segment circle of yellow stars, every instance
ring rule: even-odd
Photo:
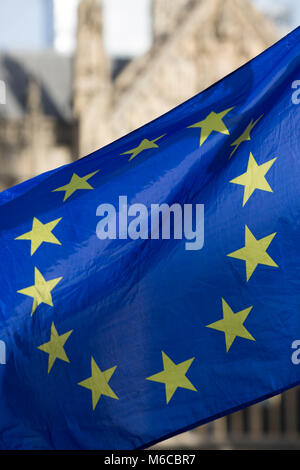
[[[166,405],[170,402],[176,392],[179,388],[197,392],[196,388],[187,375],[194,361],[195,357],[176,363],[163,351],[161,350],[163,369],[146,378],[146,380],[164,385]],[[259,265],[279,267],[267,252],[276,232],[257,239],[246,224],[245,229],[245,246],[226,255],[229,257],[244,261],[246,270],[246,282],[248,282]],[[256,341],[244,325],[254,306],[249,306],[235,314],[226,300],[222,298],[222,307],[223,317],[205,327],[224,333],[226,353],[230,350],[236,338]],[[267,179],[267,174],[275,162],[276,157],[259,165],[250,151],[246,171],[229,182],[244,187],[242,207],[247,203],[256,190],[269,192],[273,191]],[[116,365],[102,371],[94,358],[91,356],[91,376],[78,382],[79,386],[91,391],[92,407],[94,411],[102,396],[117,400],[120,400],[109,383],[112,379],[117,367]],[[15,238],[15,240],[30,241],[30,252],[31,258],[43,244],[62,245],[54,232],[61,219],[43,221],[34,216],[31,229]],[[62,277],[47,280],[35,265],[34,270],[34,284],[17,291],[18,293],[32,298],[32,305],[31,316],[35,313],[40,304],[45,304],[53,308],[52,292],[61,281]],[[59,333],[52,321],[49,340],[37,348],[48,355],[48,375],[51,372],[57,360],[70,363],[65,347],[66,343],[74,330]],[[234,107],[218,112],[212,111],[203,119],[189,126],[192,129],[200,129],[200,146],[202,146],[212,133],[230,134],[224,119]],[[68,183],[51,191],[53,192],[63,192],[63,204],[78,191],[95,189],[90,180],[97,174],[99,170],[80,176],[74,172]],[[129,161],[134,159],[143,152],[158,149],[161,141],[167,134],[164,134],[151,140],[145,138],[135,147],[120,154],[130,156]],[[244,142],[251,140],[251,132],[263,116],[255,120],[252,119],[242,133],[231,145],[233,149],[229,156],[229,160]]]

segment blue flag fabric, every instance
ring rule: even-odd
[[[0,196],[0,398],[0,448],[5,449],[128,449],[141,448],[259,401],[300,383],[300,370],[295,341],[300,338],[300,126],[295,83],[300,77],[299,28],[265,52],[215,85],[158,119],[91,155],[5,191]],[[152,205],[161,209],[161,203],[166,211],[153,221]]]

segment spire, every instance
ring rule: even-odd
[[[104,51],[103,44],[103,35],[102,12],[101,4],[100,0],[81,0],[78,9],[77,46],[75,61],[74,96],[74,111],[77,118],[86,107],[91,99],[106,89],[110,78],[110,74],[109,63]]]
[[[40,114],[41,112],[42,105],[41,100],[41,91],[39,83],[33,78],[30,78],[29,80],[27,92],[27,113],[31,115],[35,114],[36,115]]]
[[[154,41],[163,36],[171,32],[174,32],[174,27],[175,25],[182,15],[182,13],[189,4],[194,2],[190,0],[152,0],[152,25]]]

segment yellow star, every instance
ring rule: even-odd
[[[277,159],[275,158],[260,165],[257,164],[251,152],[250,153],[248,163],[247,171],[229,182],[232,183],[244,186],[243,207],[256,189],[265,190],[263,191],[273,192],[266,179],[265,180],[265,176],[275,161]]]
[[[266,251],[276,234],[277,233],[270,234],[270,235],[258,240],[255,238],[247,226],[245,226],[245,246],[242,248],[227,255],[227,256],[238,259],[244,260],[246,263],[246,275],[247,283],[259,263],[266,266],[279,267],[268,254]]]
[[[81,386],[91,390],[92,394],[92,398],[93,410],[94,410],[102,394],[115,399],[119,399],[117,396],[108,384],[108,383],[112,376],[117,366],[115,366],[102,372],[92,357],[91,360],[91,370],[92,374],[91,377],[78,383]]]
[[[239,312],[234,313],[230,307],[223,298],[222,300],[223,319],[217,321],[211,324],[207,325],[207,327],[220,331],[224,332],[225,336],[226,348],[227,353],[236,337],[239,337],[254,341],[256,340],[252,336],[247,330],[244,326],[245,321],[253,307],[251,306]]]
[[[146,150],[154,148],[159,148],[159,147],[155,142],[157,141],[166,135],[167,134],[163,134],[163,135],[153,140],[143,139],[138,146],[121,154],[122,155],[128,155],[132,154],[128,161],[130,161],[143,151]]]
[[[196,389],[186,376],[188,370],[195,358],[192,358],[176,365],[162,350],[162,357],[164,370],[160,372],[147,378],[147,380],[153,381],[165,384],[166,399],[166,403],[168,404],[178,387],[184,388],[190,390],[197,391]]]
[[[223,121],[223,118],[234,108],[231,107],[219,113],[216,113],[213,111],[203,120],[196,123],[187,128],[201,128],[200,142],[200,146],[203,144],[213,131],[221,133],[229,136],[229,131]]]
[[[60,221],[62,218],[57,219],[48,223],[44,224],[34,217],[32,226],[32,230],[16,238],[15,240],[31,240],[31,257],[43,242],[61,245],[60,241],[52,234],[52,231]]]
[[[78,190],[89,190],[94,189],[88,182],[89,179],[93,176],[98,173],[99,170],[89,174],[82,177],[79,176],[75,173],[73,173],[72,177],[69,183],[61,187],[55,189],[51,192],[56,192],[61,191],[65,192],[64,198],[63,201],[64,202],[74,193]]]
[[[16,292],[33,298],[33,303],[31,315],[33,315],[37,308],[40,304],[44,303],[50,306],[53,306],[52,297],[51,292],[55,287],[62,279],[62,277],[46,281],[40,272],[35,266],[35,285],[25,288]]]
[[[263,116],[262,114],[255,122],[253,122],[253,118],[251,121],[243,132],[231,145],[232,146],[234,146],[234,148],[232,152],[229,157],[229,160],[241,144],[242,143],[246,141],[250,141],[251,140],[251,136],[250,135],[252,130],[257,123]]]
[[[73,331],[73,329],[59,336],[55,327],[54,322],[52,322],[51,329],[51,334],[50,341],[40,346],[37,348],[49,354],[48,363],[48,374],[49,374],[54,363],[56,359],[61,359],[61,360],[69,363],[70,362],[64,350],[64,346],[67,340]]]

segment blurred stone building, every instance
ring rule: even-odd
[[[157,117],[194,95],[258,54],[276,40],[276,34],[270,23],[246,0],[152,0],[153,46],[148,53],[127,63],[121,67],[105,54],[103,44],[103,20],[101,0],[81,0],[78,11],[77,47],[74,60],[51,51],[39,52],[0,53],[0,78],[5,81],[7,88],[6,105],[0,105],[0,190],[89,153]]]
[[[82,0],[79,9],[78,34],[78,45],[75,58],[74,91],[74,111],[79,123],[79,136],[78,140],[80,155],[86,154],[112,141],[159,116],[207,87],[255,56],[276,41],[277,35],[269,21],[254,9],[252,5],[246,0],[152,0],[153,48],[142,57],[133,60],[112,80],[112,63],[105,55],[103,45],[101,5],[100,0]]]
[[[72,114],[71,102],[72,66],[71,60],[49,51],[41,53],[0,53],[0,76],[6,86],[6,104],[0,104],[0,191],[9,186],[16,184],[33,176],[71,161],[75,154],[74,146],[76,141],[76,126]]]

